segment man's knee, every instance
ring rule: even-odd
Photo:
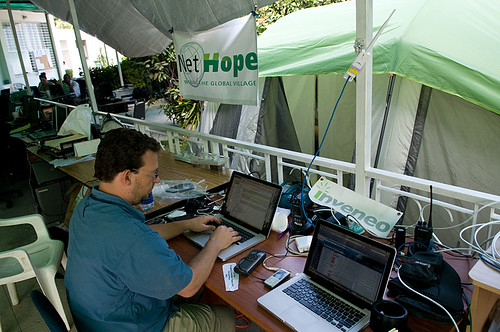
[[[233,309],[226,306],[211,306],[204,304],[179,304],[180,310],[172,317],[169,320],[164,331],[169,332],[187,331],[191,332],[196,331],[226,332],[235,330],[235,321]]]

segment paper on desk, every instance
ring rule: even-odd
[[[60,167],[66,166],[74,164],[85,161],[88,161],[94,159],[94,156],[91,155],[83,158],[80,158],[70,157],[66,159],[57,159],[50,161],[50,165],[51,163],[55,168]]]
[[[223,273],[225,284],[226,291],[234,291],[238,290],[239,284],[239,274],[235,273],[234,270],[235,265],[236,267],[236,263],[227,263],[229,264],[225,264],[221,267],[223,268]]]

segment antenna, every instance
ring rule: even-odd
[[[419,220],[415,228],[414,239],[417,243],[415,246],[415,251],[428,251],[431,241],[433,232],[432,223],[432,211],[433,199],[432,184],[430,187],[430,208],[429,219],[427,223],[420,221]]]
[[[394,9],[379,30],[375,36],[371,41],[367,47],[361,50],[349,68],[344,76],[344,79],[349,79],[350,82],[355,78],[366,62],[367,58],[371,55],[371,49],[374,44],[381,34],[383,30],[384,30],[395,11]]]
[[[431,184],[430,187],[430,209],[428,221],[428,228],[432,229],[432,217],[433,199],[433,188]]]

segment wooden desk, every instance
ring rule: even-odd
[[[232,292],[226,292],[224,280],[222,272],[222,265],[233,262],[237,263],[242,258],[251,250],[250,249],[242,253],[225,262],[217,260],[210,276],[205,284],[206,289],[224,302],[230,305],[241,312],[255,323],[267,331],[291,331],[288,327],[258,305],[257,298],[263,295],[268,291],[264,286],[263,282],[250,276],[246,277],[239,276],[239,290]],[[200,249],[181,235],[168,241],[169,246],[177,252],[185,262],[189,262],[200,250]],[[265,263],[269,266],[275,266],[287,269],[292,271],[291,276],[303,271],[305,263],[305,257],[291,256],[283,259],[277,258],[271,258]],[[285,249],[286,237],[284,236],[279,240],[277,240],[278,233],[272,231],[270,237],[265,241],[252,249],[259,249],[274,254],[281,253],[285,253]],[[272,275],[274,273],[266,269],[261,265],[251,274],[264,279]],[[211,302],[215,302],[212,297]]]
[[[197,182],[205,180],[202,185],[210,189],[229,181],[231,170],[224,167],[213,168],[206,165],[193,165],[183,162],[174,159],[174,154],[166,151],[159,151],[159,171],[160,179],[165,180],[184,180],[188,179]],[[59,169],[85,186],[90,187],[98,182],[94,175],[94,168],[95,160],[90,160],[66,166],[60,167]],[[28,147],[29,152],[47,162],[49,162],[54,159],[50,155],[42,153],[38,153],[38,146]],[[169,205],[176,201],[172,201],[162,205],[155,201],[155,207],[147,213],[152,212]]]
[[[266,331],[292,331],[289,327],[276,318],[263,308],[258,305],[257,299],[268,291],[263,282],[253,277],[239,277],[239,290],[232,292],[226,292],[222,269],[223,264],[234,262],[236,263],[252,249],[258,249],[274,254],[285,253],[286,235],[278,240],[278,233],[272,231],[270,237],[262,243],[225,262],[217,260],[210,276],[204,285],[209,294],[208,303],[226,303],[238,310]],[[291,271],[291,277],[298,273],[303,272],[306,257],[290,256],[284,258],[271,258],[265,263],[269,266],[284,268]],[[185,262],[189,262],[199,251],[198,247],[182,236],[179,236],[168,241],[169,246],[177,252]],[[407,324],[412,330],[421,332],[426,331],[432,332],[441,331],[446,332],[454,330],[452,323],[448,324],[442,324],[410,316]],[[472,260],[452,256],[445,253],[444,256],[449,264],[453,266],[463,281],[467,281],[467,273],[470,268]],[[251,274],[257,277],[265,279],[274,273],[266,269],[261,265]],[[373,331],[369,326],[362,331],[368,332]]]
[[[479,260],[469,272],[469,278],[474,286],[471,303],[472,325],[472,331],[482,331],[489,314],[495,304],[500,298],[500,273],[486,265],[483,261]],[[500,241],[497,241],[496,245],[500,250]]]

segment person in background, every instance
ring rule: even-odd
[[[46,74],[47,73],[43,72],[39,75],[40,82],[38,86],[38,90],[39,90],[41,94],[50,95],[50,90],[49,86],[52,85],[54,85],[54,83],[47,80]]]
[[[181,303],[180,297],[189,298],[198,293],[211,272],[218,253],[241,238],[234,229],[223,226],[216,227],[210,223],[221,223],[217,217],[205,215],[186,220],[148,226],[143,213],[134,207],[147,197],[155,184],[160,182],[158,174],[160,144],[152,138],[134,129],[119,128],[107,132],[98,147],[95,162],[95,177],[101,181],[76,207],[70,222],[67,266],[64,281],[70,308],[78,330],[89,331],[235,331],[234,310],[225,306],[212,306],[200,303]],[[189,263],[185,263],[168,245],[168,240],[187,231],[214,231],[208,243]]]
[[[72,79],[70,75],[66,73],[63,77],[63,81],[62,86],[65,96],[73,93],[75,97],[80,97],[80,88],[78,82],[77,82],[73,79]]]

